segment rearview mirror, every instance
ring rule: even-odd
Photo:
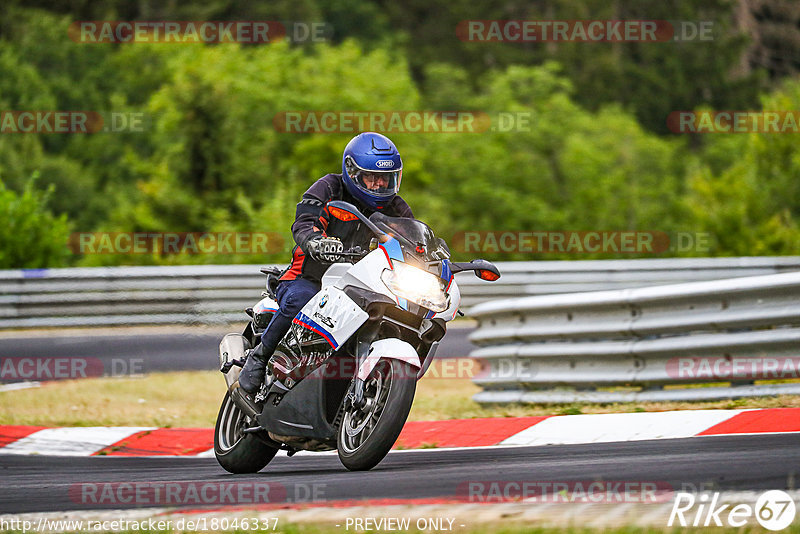
[[[457,273],[462,271],[471,270],[475,271],[476,276],[484,280],[490,281],[494,281],[500,278],[500,273],[496,266],[487,260],[477,259],[467,263],[458,262],[458,263],[450,263],[452,273]]]

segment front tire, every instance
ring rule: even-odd
[[[364,397],[368,403],[363,410],[350,406],[346,408],[337,436],[337,447],[340,460],[348,470],[369,470],[380,462],[388,453],[398,438],[406,420],[412,405],[416,387],[416,369],[407,363],[392,359],[384,359],[378,363],[366,381]]]
[[[214,451],[219,464],[227,471],[234,474],[249,473],[256,473],[268,464],[279,450],[260,441],[254,434],[244,434],[243,430],[253,423],[234,403],[229,392],[226,392],[216,421],[214,439]]]

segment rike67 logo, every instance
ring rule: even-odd
[[[691,526],[695,527],[724,526],[741,527],[747,524],[753,517],[763,528],[774,531],[782,530],[790,525],[795,518],[796,508],[793,498],[784,491],[776,490],[770,490],[760,495],[753,506],[749,504],[720,503],[720,492],[714,492],[710,497],[708,493],[703,493],[698,497],[691,493],[680,492],[676,494],[667,525],[671,528],[675,521],[682,527]]]

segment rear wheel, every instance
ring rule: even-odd
[[[408,416],[414,397],[416,385],[416,369],[407,363],[392,359],[384,359],[377,364],[365,382],[364,397],[367,403],[361,410],[353,406],[346,407],[338,434],[337,443],[338,455],[343,465],[350,470],[368,470],[375,466],[386,456],[397,439]]]
[[[243,413],[234,403],[229,392],[226,392],[216,422],[214,438],[214,447],[215,455],[220,465],[227,471],[233,473],[253,473],[257,472],[267,465],[279,450],[266,444],[252,434],[244,434],[243,430],[253,424],[252,420]]]

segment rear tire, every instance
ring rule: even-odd
[[[416,386],[416,368],[402,361],[393,359],[384,359],[379,362],[365,382],[365,394],[368,404],[362,411],[352,406],[346,409],[337,436],[337,447],[340,460],[348,470],[369,470],[380,462],[388,453],[398,438],[406,420],[413,402]]]
[[[244,434],[242,430],[252,425],[252,421],[236,406],[231,397],[229,392],[226,392],[216,421],[214,439],[214,451],[219,464],[228,472],[237,474],[246,473],[256,473],[268,464],[279,450],[261,441],[254,434]]]

